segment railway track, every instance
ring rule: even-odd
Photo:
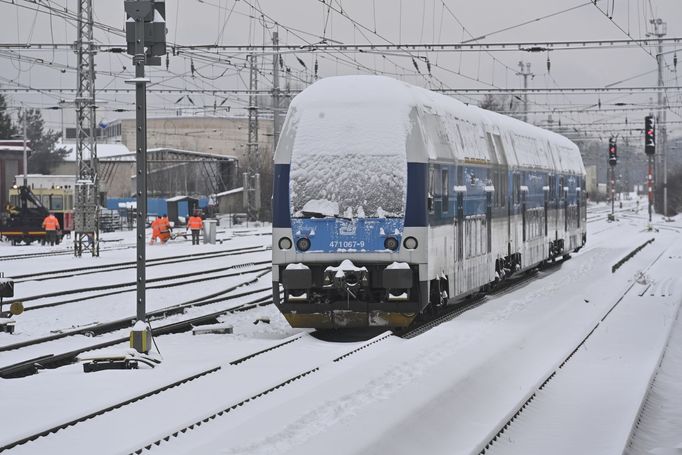
[[[262,267],[252,270],[244,269],[272,264],[270,261],[259,261],[194,272],[190,272],[171,276],[148,279],[145,281],[153,285],[145,287],[147,290],[181,286],[236,276],[247,273],[269,270],[271,267]],[[119,283],[90,287],[58,291],[44,294],[15,299],[24,303],[54,297],[103,291],[93,295],[88,295],[66,300],[26,306],[24,311],[28,311],[59,306],[71,303],[80,302],[135,291],[136,282]],[[232,272],[219,275],[211,275],[231,270]],[[11,304],[14,300],[5,302]],[[164,283],[154,285],[152,283]]]
[[[496,443],[518,420],[526,409],[555,378],[561,373],[563,368],[569,363],[578,350],[587,344],[595,332],[599,327],[619,305],[630,291],[637,283],[635,279],[620,295],[616,301],[594,325],[587,333],[564,358],[559,361],[556,368],[552,369],[543,377],[539,378],[538,385],[535,390],[518,403],[516,407],[509,413],[511,417],[491,432],[489,439],[481,443],[475,450],[480,455],[485,455]],[[665,249],[652,261],[642,273],[646,273],[665,253],[668,249]]]
[[[46,257],[63,256],[74,255],[73,249],[68,249],[66,250],[50,251],[31,253],[24,253],[13,255],[4,255],[0,256],[0,261],[8,261],[39,258]],[[122,245],[122,246],[107,248],[101,248],[100,251],[113,251],[120,250],[131,249],[135,248],[135,245]]]
[[[229,367],[242,367],[250,361],[269,353],[277,352],[287,346],[292,346],[306,335],[298,334],[225,363],[192,374],[159,387],[149,390],[94,411],[22,437],[0,446],[0,452],[12,449],[24,444],[34,442],[63,430],[69,430],[87,422],[91,425],[110,425],[109,423],[97,422],[100,418],[116,412],[137,414],[134,409],[129,409],[147,400],[167,401],[169,396],[159,396],[171,392],[177,397],[178,393],[196,397],[196,393],[182,388],[192,386],[195,390],[201,389],[208,378],[222,372],[226,374],[234,375],[234,370],[226,371]],[[140,443],[140,448],[131,450],[131,453],[141,453],[163,442],[187,433],[229,413],[286,387],[331,365],[337,364],[356,354],[393,336],[389,331],[351,349],[343,350],[340,345],[330,344],[328,349],[317,356],[321,359],[312,359],[307,363],[313,363],[302,368],[293,367],[284,372],[280,372],[279,377],[268,377],[263,380],[264,386],[257,386],[255,393],[250,393],[248,397],[235,400],[229,400],[216,411],[203,415],[191,424],[178,426],[157,440]],[[185,410],[190,416],[192,411],[197,415],[201,413],[201,408]],[[120,415],[111,417],[125,420],[125,416]]]
[[[174,381],[166,385],[152,389],[98,410],[64,422],[21,438],[0,447],[0,452],[8,450],[29,442],[34,441],[60,431],[133,404],[175,388],[177,388],[204,377],[218,372],[224,369],[224,365],[219,365]],[[260,350],[240,357],[227,363],[227,365],[234,366],[242,364],[257,357],[276,350],[293,343],[299,340],[303,335],[299,334]]]
[[[210,294],[184,302],[148,312],[149,320],[157,321],[172,315],[181,314],[191,308],[204,306],[227,301],[267,291],[271,291],[271,287],[248,290],[236,294],[232,293],[243,287],[247,287],[257,283],[260,278],[270,273],[269,269],[260,272],[252,279]],[[83,327],[21,342],[0,346],[0,353],[37,345],[77,335],[99,335],[127,328],[136,321],[136,317],[131,316],[112,321]],[[13,368],[20,364],[0,368],[0,377],[5,377],[19,373],[30,372],[30,361],[20,362],[28,368]]]
[[[39,370],[55,368],[73,363],[77,360],[78,356],[86,352],[105,348],[129,341],[129,334],[126,335],[65,352],[57,354],[47,354],[0,368],[0,378],[8,379],[24,377],[34,374]],[[159,326],[152,327],[152,335],[156,336],[187,331],[196,326],[216,323],[219,317],[232,312],[243,311],[273,303],[270,296],[261,296],[247,302],[206,314]],[[77,331],[81,334],[95,328],[97,334],[113,332],[130,327],[136,318],[127,318]],[[67,333],[10,346],[14,349],[34,345],[77,334],[73,332]],[[210,302],[194,305],[201,306],[221,302],[264,292],[270,289],[258,289],[237,294]],[[179,309],[170,309],[168,315],[180,313]],[[155,316],[166,317],[157,311]],[[154,320],[150,316],[150,321]]]
[[[29,281],[44,281],[98,273],[102,273],[136,268],[136,260],[116,263],[57,270],[18,275],[10,277],[17,283]],[[173,264],[186,262],[188,260],[204,260],[245,254],[264,251],[269,249],[262,246],[254,246],[227,250],[188,254],[159,258],[147,259],[146,263],[148,267]]]

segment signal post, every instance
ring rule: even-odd
[[[608,158],[609,170],[610,174],[611,192],[611,213],[608,217],[609,221],[615,221],[615,215],[614,211],[615,207],[615,195],[616,191],[615,184],[615,167],[617,163],[617,150],[616,137],[612,136],[609,140]]]
[[[652,223],[652,208],[654,199],[653,194],[653,173],[655,149],[656,144],[655,137],[655,128],[653,115],[649,115],[645,117],[645,154],[647,155],[648,163],[648,173],[647,177],[648,191],[648,213],[649,223]]]
[[[146,122],[146,85],[149,81],[145,76],[145,65],[161,66],[161,56],[166,54],[166,41],[165,2],[157,0],[125,0],[124,6],[127,17],[126,25],[127,53],[132,55],[135,68],[135,78],[126,82],[136,85],[136,165],[137,239],[136,245],[137,273],[137,298],[136,307],[137,321],[130,334],[130,346],[141,353],[149,353],[151,346],[151,331],[147,325],[146,312],[146,236],[145,232],[147,212],[147,168],[146,155],[147,151]]]

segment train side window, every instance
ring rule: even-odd
[[[433,203],[434,199],[435,183],[435,173],[433,168],[429,168],[429,182],[427,198],[427,208],[429,213],[433,213],[434,209],[434,205]]]
[[[446,214],[449,210],[449,188],[448,169],[441,169],[441,179],[442,187],[441,185],[442,193],[441,191],[442,197],[442,212]]]
[[[560,186],[559,190],[560,200],[566,199],[564,198],[566,197],[565,190],[565,183],[564,178],[565,177],[561,176],[559,182],[560,182],[559,185]]]
[[[549,194],[549,200],[551,201],[555,201],[556,197],[556,176],[552,175],[551,174],[548,178]]]
[[[520,174],[516,173],[514,174],[513,175],[513,200],[514,204],[519,204],[520,200],[520,194],[521,178]]]

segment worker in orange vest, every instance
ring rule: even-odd
[[[46,242],[49,242],[51,246],[54,246],[57,240],[57,232],[60,228],[59,221],[51,211],[48,216],[46,216],[42,223],[42,227],[46,232]]]
[[[203,227],[203,220],[199,215],[198,211],[195,211],[193,216],[188,216],[187,229],[191,230],[192,240],[192,245],[199,245],[199,236],[200,232]]]
[[[154,244],[157,239],[159,239],[160,233],[161,217],[158,217],[153,220],[151,224],[152,232],[152,236],[150,241],[150,245]]]
[[[165,244],[171,237],[172,228],[169,220],[167,214],[163,214],[160,220],[159,227],[159,238],[162,244]]]

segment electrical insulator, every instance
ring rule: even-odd
[[[551,67],[551,63],[550,58],[548,53],[547,58],[546,64],[547,66],[547,72],[550,73]]]
[[[656,143],[655,138],[655,132],[654,117],[651,115],[645,117],[645,152],[647,155],[651,155],[655,154],[655,147]]]

